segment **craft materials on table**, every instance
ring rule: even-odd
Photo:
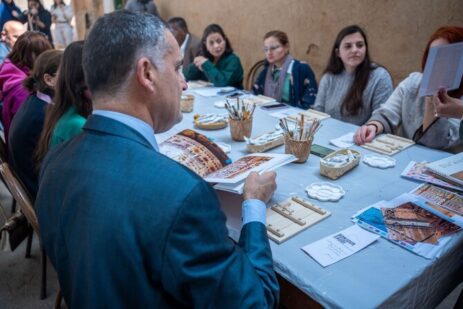
[[[353,225],[348,228],[307,245],[301,248],[304,251],[308,254],[323,267],[329,266],[361,250],[377,240],[380,236],[370,232],[356,225]]]
[[[368,165],[372,167],[375,167],[383,169],[388,168],[394,167],[396,164],[396,159],[393,158],[389,156],[374,154],[366,154],[363,158],[363,162]]]
[[[270,239],[279,244],[291,237],[331,215],[330,212],[306,200],[296,196],[294,196],[286,200],[275,204],[267,210],[267,233]]]
[[[246,136],[248,138],[251,136],[253,115],[256,105],[244,103],[239,97],[235,99],[227,99],[225,106],[228,112],[230,126],[230,130],[231,138],[236,141],[244,141]]]
[[[194,115],[194,123],[196,128],[207,130],[216,130],[224,128],[227,126],[227,117],[226,115],[214,114],[205,114],[203,115]]]
[[[346,173],[351,170],[359,164],[361,155],[358,151],[351,149],[342,149],[334,152],[326,156],[320,160],[320,174],[334,180],[340,177]]]
[[[282,145],[284,142],[284,132],[280,129],[281,130],[276,130],[272,132],[264,134],[254,138],[245,137],[246,145],[247,150],[252,153],[257,152],[264,152],[275,147]]]
[[[317,120],[321,121],[325,119],[327,119],[331,117],[330,115],[323,112],[318,111],[313,109],[307,109],[309,110],[302,111],[297,114],[292,115],[288,116],[289,120],[295,121],[299,119],[302,115],[303,116],[307,119],[305,120]]]
[[[375,138],[372,142],[361,145],[361,147],[377,152],[388,155],[393,155],[415,144],[415,142],[411,140],[405,138],[390,134],[381,134]]]
[[[243,97],[244,104],[245,103],[247,104],[262,105],[266,104],[277,101],[273,98],[262,95],[248,95],[250,96]]]
[[[333,184],[326,182],[321,182],[319,183],[313,183],[306,187],[306,191],[309,197],[319,200],[324,202],[329,201],[335,202],[342,198],[345,194],[344,190],[341,186]]]
[[[318,119],[306,122],[305,116],[301,114],[301,118],[296,121],[296,124],[292,129],[288,126],[288,122],[286,118],[280,119],[279,123],[284,132],[285,153],[292,154],[297,157],[296,163],[302,163],[306,162],[310,152],[310,148],[315,134],[321,127],[320,122]]]

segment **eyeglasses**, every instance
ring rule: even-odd
[[[281,45],[276,45],[274,46],[264,47],[263,49],[264,53],[267,53],[275,50],[283,46]]]

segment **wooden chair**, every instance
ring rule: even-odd
[[[1,137],[0,139],[0,161],[3,162],[8,162],[7,159],[7,151],[5,142]],[[14,198],[13,201],[11,211],[12,214],[16,212],[16,201]],[[4,177],[0,177],[2,182],[6,183],[5,182],[3,178]]]
[[[252,88],[257,78],[263,69],[265,64],[265,60],[260,60],[253,65],[247,75],[245,81],[245,89],[250,90],[252,90]]]
[[[20,208],[22,212],[35,232],[36,232],[40,241],[40,230],[38,221],[36,213],[31,199],[27,191],[6,162],[0,163],[0,173],[6,184]],[[47,258],[46,253],[41,244],[41,284],[40,299],[46,299],[46,270]],[[28,242],[28,246],[27,250],[29,254],[26,254],[26,257],[30,256],[30,246],[32,241],[32,237],[29,237]]]

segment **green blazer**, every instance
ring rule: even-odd
[[[279,289],[273,267],[273,263],[265,225],[258,222],[248,223],[243,227],[238,245],[227,237],[226,218],[221,209],[214,190],[202,179],[190,170],[156,151],[138,132],[117,121],[92,114],[83,128],[84,132],[73,139],[57,146],[48,153],[42,165],[39,190],[36,202],[43,246],[57,272],[61,289],[67,304],[71,308],[277,308]]]
[[[208,59],[202,66],[203,71],[201,71],[192,63],[185,69],[185,77],[187,81],[194,80],[204,80],[213,83],[215,87],[219,87],[232,86],[242,90],[243,86],[243,69],[239,57],[232,53],[221,57],[218,63],[215,65]]]

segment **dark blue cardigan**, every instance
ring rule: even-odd
[[[297,60],[294,60],[291,73],[292,77],[290,89],[290,100],[289,104],[300,108],[307,109],[314,104],[316,97],[317,89],[317,83],[313,71],[307,63],[303,63]],[[264,68],[259,75],[253,87],[254,94],[264,94],[265,79],[269,65],[267,61]]]

